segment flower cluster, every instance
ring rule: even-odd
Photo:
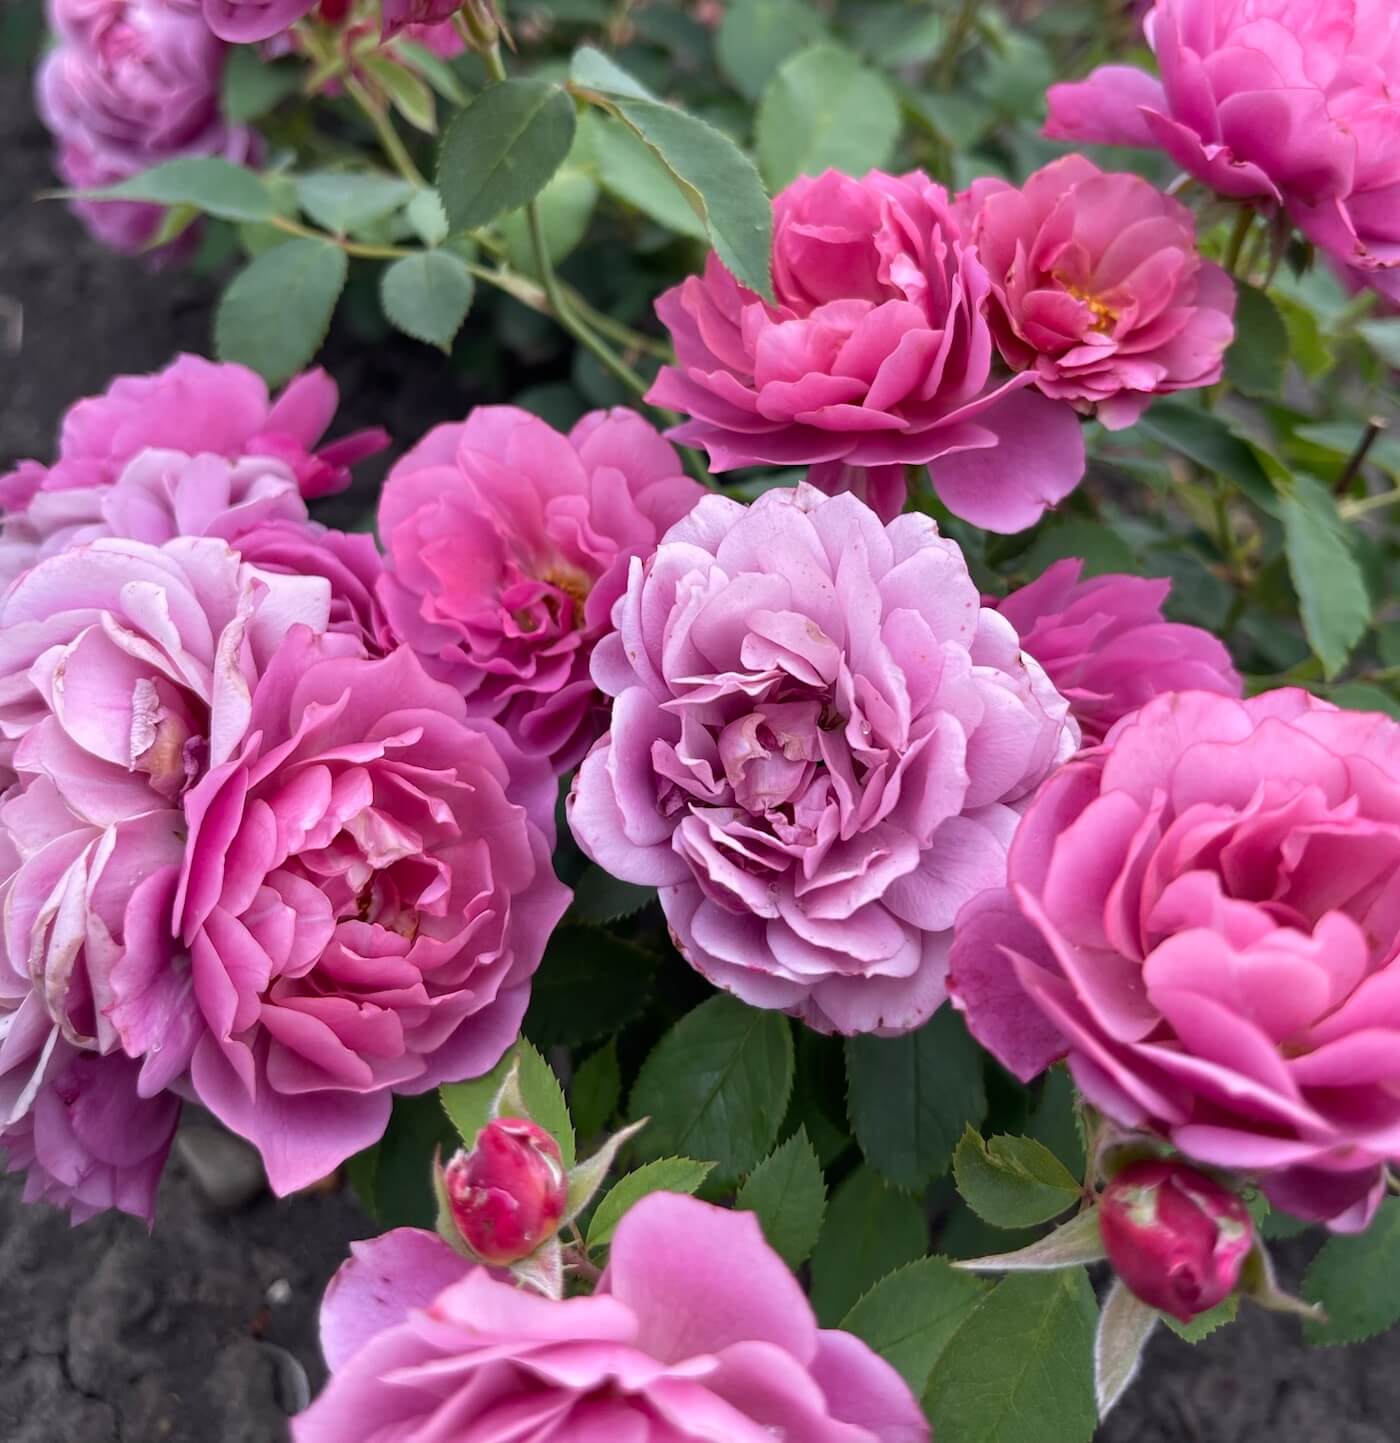
[[[50,0],[50,21],[58,42],[39,70],[37,93],[41,115],[58,142],[55,165],[65,184],[85,191],[121,182],[162,162],[185,156],[218,156],[241,164],[255,158],[257,137],[247,126],[228,124],[221,113],[220,90],[227,47],[209,27],[193,0]],[[162,206],[133,202],[77,202],[75,209],[99,240],[113,249],[135,252],[147,249],[157,239],[166,212]]]
[[[434,680],[392,633],[377,597],[381,565],[371,540],[329,531],[308,519],[303,493],[341,485],[343,464],[379,441],[364,435],[312,453],[336,400],[324,376],[301,377],[274,404],[249,372],[182,359],[157,378],[127,378],[69,413],[57,462],[7,477],[6,557],[17,574],[0,599],[0,761],[15,780],[0,802],[5,932],[0,989],[4,1147],[34,1196],[70,1203],[76,1218],[108,1205],[148,1214],[181,1096],[191,1096],[259,1147],[275,1190],[303,1187],[382,1135],[392,1094],[487,1072],[515,1038],[544,946],[569,897],[552,873],[554,776],[489,719],[469,719],[460,691]]]
[[[927,466],[936,495],[956,516],[988,529],[1010,533],[1031,525],[1081,480],[1085,455],[1076,412],[1098,413],[1109,427],[1131,424],[1153,395],[1217,381],[1233,331],[1234,289],[1219,268],[1199,259],[1190,213],[1135,177],[1106,175],[1075,156],[1034,175],[1022,190],[982,181],[955,200],[921,172],[898,177],[874,172],[859,180],[833,172],[792,182],[774,201],[773,305],[742,287],[715,255],[703,272],[663,295],[656,307],[676,346],[678,365],[664,368],[647,398],[690,417],[673,435],[706,449],[717,472],[748,465],[808,465],[810,481],[825,491],[856,489],[888,521],[903,504],[905,466]]]
[[[1300,0],[1157,0],[1146,19],[1146,32],[1160,66],[1160,80],[1130,66],[1105,65],[1082,82],[1051,87],[1046,134],[1059,139],[1158,148],[1189,174],[1224,196],[1283,210],[1310,239],[1356,277],[1394,301],[1400,298],[1400,12],[1390,0],[1349,0],[1342,5]]]

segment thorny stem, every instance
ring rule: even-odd
[[[347,92],[360,108],[372,125],[383,149],[403,179],[418,188],[426,187],[426,180],[409,153],[386,111],[374,98],[359,79],[352,75],[347,75],[344,82]]]
[[[1246,205],[1242,205],[1237,214],[1222,263],[1224,268],[1232,277],[1236,275],[1243,246],[1255,218],[1254,210]]]
[[[972,26],[979,0],[963,0],[951,30],[935,64],[934,71],[935,85],[940,89],[946,89],[952,79],[968,33]]]
[[[1384,493],[1359,500],[1341,502],[1338,508],[1340,515],[1345,519],[1350,520],[1390,506],[1400,502],[1400,489],[1396,489]]]
[[[1334,494],[1341,495],[1346,492],[1357,475],[1375,441],[1386,428],[1386,423],[1381,417],[1371,417],[1368,422],[1365,430],[1334,484]]]

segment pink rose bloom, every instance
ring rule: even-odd
[[[807,486],[767,492],[749,508],[712,494],[670,532],[646,564],[634,563],[611,633],[594,651],[593,678],[614,701],[611,728],[579,770],[568,808],[574,836],[594,861],[619,878],[657,887],[678,948],[699,972],[754,1006],[787,1010],[822,1032],[899,1034],[921,1025],[941,1003],[953,920],[966,900],[1004,881],[1007,849],[1027,796],[1079,742],[1067,708],[1003,617],[982,607],[960,550],[925,516],[908,514],[885,526],[852,495],[829,498]]]
[[[1062,1054],[1088,1100],[1123,1126],[1158,1131],[1196,1163],[1257,1177],[1276,1206],[1345,1231],[1365,1226],[1384,1191],[1385,1165],[1400,1156],[1400,905],[1400,724],[1380,715],[1338,710],[1296,689],[1239,701],[1200,691],[1161,696],[1114,728],[1104,745],[1062,768],[1033,800],[1011,849],[1008,889],[980,897],[960,916],[948,987],[976,1037],[1024,1081]]]
[[[1166,622],[1161,611],[1172,586],[1169,580],[1115,574],[1080,580],[1083,562],[1075,558],[1055,562],[1042,576],[994,605],[1019,633],[1023,648],[1040,663],[1058,691],[1068,700],[1087,746],[1099,743],[1114,723],[1166,691],[1200,690],[1239,698],[1243,685],[1224,644],[1198,626]]]
[[[48,469],[26,461],[13,476],[0,476],[0,504],[10,511],[27,502],[36,491],[112,485],[134,457],[147,448],[220,455],[231,461],[249,455],[275,458],[290,467],[305,498],[312,499],[345,489],[350,484],[350,465],[387,447],[390,438],[380,427],[361,431],[316,449],[336,412],[340,395],[333,379],[319,367],[295,377],[273,401],[263,380],[248,368],[182,353],[160,373],[117,377],[102,395],[79,400],[64,416],[60,430],[58,457]]]
[[[630,559],[649,555],[661,534],[695,505],[704,489],[683,475],[676,453],[634,412],[624,408],[588,415],[565,437],[537,418],[513,407],[482,407],[462,423],[436,427],[393,468],[381,497],[378,528],[387,552],[382,601],[396,633],[416,649],[431,672],[464,692],[470,715],[494,718],[529,754],[546,756],[561,773],[573,766],[606,725],[606,714],[589,674],[589,656],[625,586]]]
[[[1141,178],[1128,174],[1105,174],[1082,156],[1072,154],[1034,173],[1020,190],[997,180],[980,180],[959,199],[970,215],[973,240],[992,280],[991,324],[998,348],[1010,367],[1034,372],[1040,392],[1095,416],[1110,430],[1134,424],[1155,395],[1214,384],[1221,377],[1225,352],[1234,336],[1235,285],[1221,268],[1199,257],[1192,213]]]
[[[405,1228],[357,1245],[327,1291],[322,1311],[322,1345],[333,1376],[323,1395],[292,1424],[295,1443],[425,1443],[450,1436],[457,1443],[535,1443],[567,1439],[571,1443],[771,1443],[928,1443],[931,1433],[917,1401],[894,1369],[850,1333],[819,1329],[799,1283],[765,1242],[755,1218],[667,1192],[644,1197],[623,1218],[612,1245],[609,1265],[594,1295],[559,1302],[517,1289],[466,1262],[433,1234]]]
[[[462,7],[464,0],[382,0],[382,38],[388,39],[415,26],[421,29],[442,27],[444,22],[448,22]],[[452,29],[455,35],[455,27],[443,27]]]
[[[61,1041],[47,1057],[46,1075],[29,1111],[11,1125],[0,1127],[0,1148],[6,1155],[7,1172],[26,1172],[23,1200],[65,1207],[75,1225],[111,1208],[151,1221],[154,1215],[156,1191],[180,1113],[180,1101],[168,1092],[147,1100],[136,1093],[137,1064],[118,1053],[107,1055],[77,1051]]]
[[[1046,133],[1051,138],[1160,148],[1185,170],[1224,196],[1284,206],[1312,238],[1393,298],[1400,296],[1400,13],[1391,0],[1158,0],[1145,25],[1161,71],[1160,81],[1133,67],[1106,65],[1079,83],[1051,87]]]
[[[276,1193],[304,1187],[380,1137],[390,1117],[390,1091],[418,1093],[490,1070],[517,1036],[546,942],[571,898],[551,869],[555,781],[544,764],[521,757],[503,731],[487,721],[468,722],[460,694],[427,676],[409,648],[371,661],[348,638],[297,627],[287,634],[253,692],[250,719],[233,755],[210,768],[183,799],[188,838],[182,867],[153,882],[161,918],[173,904],[176,934],[160,955],[129,953],[115,981],[127,1052],[146,1050],[148,1067],[167,1071],[174,1039],[156,1021],[183,1007],[191,984],[200,1026],[176,1056],[188,1061],[194,1093],[224,1123],[259,1147]],[[176,950],[189,949],[190,971],[169,967]]]
[[[220,91],[226,49],[194,9],[165,0],[50,0],[50,19],[60,42],[41,66],[36,84],[40,114],[58,141],[57,168],[67,185],[85,189],[111,184],[177,157],[217,155],[241,164],[253,156],[257,137],[248,127],[227,125],[220,111]],[[108,203],[78,202],[74,208],[101,240],[127,252],[145,249],[162,223],[164,207],[123,202]]]
[[[317,7],[317,0],[202,0],[204,21],[215,36],[232,43],[243,44],[268,40],[280,35]]]
[[[743,288],[713,254],[702,277],[692,277],[663,295],[656,306],[676,345],[679,366],[663,368],[647,399],[691,416],[674,438],[706,449],[716,472],[754,464],[819,466],[812,482],[829,490],[840,468],[930,464],[933,487],[951,511],[974,524],[997,531],[1023,530],[1072,490],[1084,474],[1084,445],[1073,411],[1027,389],[1034,376],[993,375],[994,349],[986,315],[990,280],[943,189],[918,171],[900,178],[873,171],[861,181],[830,172],[795,181],[774,200],[774,306]]]

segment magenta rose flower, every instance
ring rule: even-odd
[[[393,468],[381,498],[378,528],[388,555],[381,599],[396,633],[416,649],[431,672],[464,692],[471,715],[496,719],[527,753],[549,757],[556,770],[571,768],[607,723],[603,706],[589,675],[589,657],[626,582],[629,561],[650,554],[659,536],[693,506],[704,490],[684,475],[674,450],[630,409],[596,412],[582,419],[567,437],[525,411],[509,407],[478,407],[464,423],[436,427]]]
[[[1158,1131],[1194,1162],[1256,1177],[1276,1206],[1344,1231],[1364,1226],[1384,1191],[1385,1165],[1400,1154],[1400,1015],[1393,1001],[1400,970],[1400,724],[1382,716],[1336,709],[1300,691],[1286,689],[1241,702],[1201,691],[1160,696],[1113,729],[1103,746],[1062,767],[1033,800],[1011,849],[1008,888],[979,898],[960,916],[948,987],[975,1036],[1023,1080],[1063,1054],[1087,1099],[1121,1125]]]
[[[994,604],[1020,635],[1022,647],[1041,664],[1057,690],[1068,700],[1087,746],[1099,743],[1115,722],[1166,691],[1204,690],[1238,698],[1243,686],[1224,644],[1198,626],[1166,622],[1161,610],[1172,586],[1169,580],[1114,574],[1081,580],[1082,560],[1068,559],[1054,563],[1040,578]]]
[[[1348,0],[1344,5],[1305,0],[1158,0],[1145,24],[1158,59],[1160,81],[1130,66],[1104,66],[1082,82],[1051,87],[1046,135],[1059,139],[1161,148],[1182,168],[1224,196],[1284,206],[1311,237],[1393,297],[1400,297],[1400,221],[1396,221],[1400,174],[1400,14],[1389,0]]]
[[[263,380],[248,368],[182,353],[160,373],[117,377],[102,395],[79,400],[62,418],[57,459],[47,469],[29,461],[9,476],[0,476],[0,503],[8,513],[28,503],[37,492],[112,485],[138,453],[149,448],[222,456],[229,461],[256,455],[280,460],[292,470],[304,498],[311,499],[342,490],[350,484],[350,465],[387,447],[390,437],[380,428],[367,429],[317,448],[335,415],[339,399],[337,384],[319,367],[295,377],[273,401]]]
[[[462,1443],[538,1443],[566,1437],[572,1443],[741,1443],[783,1438],[799,1443],[928,1443],[930,1432],[920,1406],[896,1371],[851,1333],[819,1329],[801,1286],[765,1242],[755,1218],[669,1193],[654,1193],[635,1204],[617,1228],[606,1273],[593,1296],[556,1301],[518,1290],[466,1262],[432,1234],[404,1228],[358,1245],[327,1291],[322,1313],[322,1344],[333,1376],[323,1395],[292,1424],[295,1443],[366,1443],[373,1437],[420,1443],[448,1435]]]
[[[750,508],[712,494],[667,534],[651,559],[634,564],[610,634],[594,652],[593,675],[613,701],[611,729],[582,763],[569,802],[569,822],[582,848],[612,875],[656,887],[680,951],[709,980],[756,1006],[785,1009],[823,1032],[898,1034],[920,1026],[941,1003],[953,919],[967,899],[1004,881],[1007,849],[1025,799],[1079,741],[1066,707],[1003,617],[982,608],[959,548],[922,515],[906,515],[885,526],[852,495],[829,498],[806,487],[768,491]]]
[[[445,25],[463,6],[465,0],[382,0],[382,35],[384,40],[413,28],[420,30],[442,30],[456,35],[455,28]]]
[[[242,44],[269,40],[282,34],[316,7],[317,0],[202,0],[203,19],[212,33],[225,41]]]
[[[680,364],[662,370],[647,398],[692,418],[672,433],[680,442],[705,447],[717,472],[747,465],[819,465],[814,482],[829,490],[840,468],[929,465],[933,487],[951,511],[974,524],[998,531],[1023,530],[1075,487],[1085,470],[1082,436],[1072,410],[1026,390],[1034,376],[995,375],[986,308],[991,282],[945,191],[918,171],[899,178],[874,171],[860,181],[830,171],[818,178],[798,178],[774,202],[773,276],[777,305],[769,305],[740,285],[715,255],[709,258],[703,277],[691,277],[659,299],[656,311],[671,333]]]
[[[1081,156],[1071,154],[1035,172],[1019,190],[998,180],[977,181],[959,200],[969,215],[972,238],[992,280],[990,315],[993,335],[1004,360],[1018,371],[1033,371],[1041,393],[1094,415],[1111,431],[1134,424],[1155,395],[1214,384],[1222,375],[1224,354],[1234,336],[1235,285],[1221,268],[1199,257],[1192,213],[1141,178],[1128,174],[1106,174]]]
[[[195,1094],[218,1118],[259,1147],[275,1192],[303,1187],[383,1135],[392,1091],[415,1093],[490,1070],[516,1037],[544,947],[571,896],[551,871],[555,782],[543,763],[524,759],[501,730],[483,719],[468,723],[459,693],[429,678],[408,648],[371,661],[348,638],[298,627],[287,633],[252,694],[250,720],[232,755],[209,768],[183,799],[188,836],[181,869],[165,873],[160,914],[173,904],[175,933],[165,952],[188,948],[189,972],[131,951],[114,979],[127,1052],[144,1050],[152,1067],[169,1068],[172,1039],[148,1031],[192,990],[199,1024],[183,1050]]]

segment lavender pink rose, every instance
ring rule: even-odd
[[[1104,744],[1061,769],[1034,798],[1011,848],[1007,887],[976,899],[959,918],[948,985],[973,1034],[1023,1081],[1063,1055],[1087,1100],[1121,1125],[1157,1132],[1196,1163],[1256,1176],[1274,1205],[1341,1230],[1364,1228],[1384,1192],[1386,1168],[1400,1153],[1400,724],[1380,715],[1339,710],[1299,690],[1284,690],[1241,701],[1198,691],[1161,696],[1115,727]]]
[[[559,1302],[520,1290],[465,1261],[435,1235],[405,1228],[358,1245],[327,1291],[322,1313],[322,1345],[333,1376],[323,1395],[292,1424],[295,1443],[362,1443],[381,1438],[417,1443],[449,1437],[462,1443],[538,1443],[566,1437],[572,1443],[769,1443],[777,1437],[805,1443],[928,1443],[931,1433],[916,1399],[894,1369],[849,1332],[819,1329],[801,1286],[766,1243],[753,1216],[658,1192],[635,1204],[618,1226],[606,1271],[593,1295]]]
[[[716,472],[751,465],[809,465],[812,483],[829,491],[844,468],[886,468],[882,486],[897,476],[887,468],[928,464],[933,487],[952,513],[997,532],[1023,530],[1072,490],[1084,473],[1084,446],[1073,410],[1029,389],[1035,375],[998,373],[986,306],[993,283],[947,194],[920,171],[899,177],[873,172],[859,180],[831,172],[793,182],[774,201],[773,277],[776,305],[745,289],[713,254],[704,273],[663,294],[656,307],[676,346],[678,365],[662,369],[647,399],[691,418],[673,432],[678,441],[704,447]]]
[[[807,486],[767,492],[750,508],[712,494],[668,532],[651,558],[634,561],[609,634],[593,652],[593,679],[613,700],[610,730],[584,761],[569,801],[569,822],[583,850],[614,876],[657,887],[675,940],[687,960],[710,980],[755,1006],[788,1010],[823,1032],[896,1034],[918,1027],[941,1004],[954,916],[969,899],[1005,878],[1006,851],[1026,801],[1055,764],[1079,744],[1067,707],[1001,615],[982,607],[960,551],[926,517],[906,514],[886,526],[852,495],[829,498]]]

